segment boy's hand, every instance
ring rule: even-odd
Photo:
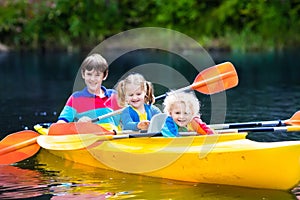
[[[79,122],[92,122],[92,119],[86,116],[81,117],[78,121]]]

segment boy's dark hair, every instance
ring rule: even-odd
[[[89,71],[94,70],[98,72],[101,72],[105,75],[102,77],[106,77],[108,74],[108,66],[107,62],[100,54],[94,53],[85,58],[81,65],[81,71],[83,74],[86,70]]]

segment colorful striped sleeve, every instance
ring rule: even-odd
[[[173,119],[169,116],[168,116],[165,123],[163,128],[162,131],[161,131],[164,137],[176,137],[180,136],[178,132],[178,128]]]

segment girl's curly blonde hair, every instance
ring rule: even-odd
[[[193,116],[200,116],[200,102],[197,98],[194,93],[190,92],[182,92],[178,93],[174,92],[169,92],[163,103],[164,107],[164,113],[169,114],[171,111],[173,105],[178,103],[182,103],[187,107],[185,108],[189,108],[192,113]]]
[[[116,88],[118,95],[118,105],[122,107],[126,105],[126,98],[125,100],[126,91],[125,89],[127,84],[134,84],[141,87],[141,89],[145,91],[146,94],[145,99],[145,103],[151,105],[149,104],[154,104],[155,101],[154,92],[153,86],[151,82],[145,80],[145,79],[141,74],[137,73],[135,73],[128,75],[126,78],[118,82]]]

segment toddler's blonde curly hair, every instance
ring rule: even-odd
[[[186,106],[186,109],[190,109],[190,112],[191,110],[193,116],[200,116],[200,102],[197,98],[194,93],[190,92],[182,92],[178,93],[174,92],[170,91],[172,92],[169,92],[163,103],[164,107],[164,113],[168,114],[171,112],[173,104],[182,103]]]

